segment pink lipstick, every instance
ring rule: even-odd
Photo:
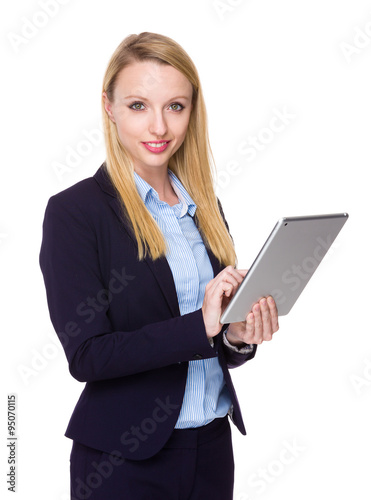
[[[171,141],[151,141],[149,142],[142,142],[143,145],[150,151],[154,153],[160,153],[166,150],[170,142]]]

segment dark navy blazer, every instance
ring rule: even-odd
[[[90,447],[136,460],[151,457],[164,446],[174,428],[180,411],[185,389],[189,361],[218,356],[233,403],[232,420],[242,433],[246,434],[239,406],[228,369],[235,367],[254,357],[256,345],[252,353],[243,355],[227,348],[222,341],[222,330],[215,339],[214,347],[210,346],[205,329],[201,309],[180,316],[175,286],[170,268],[165,257],[154,261],[148,257],[143,261],[138,261],[136,241],[114,188],[103,164],[92,177],[83,180],[50,198],[45,213],[40,261],[45,283],[51,320],[65,351],[71,375],[86,384],[75,408],[66,431],[66,436]],[[207,251],[216,276],[223,268],[213,254]]]

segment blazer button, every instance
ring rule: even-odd
[[[193,357],[194,360],[198,360],[203,359],[203,356],[199,354],[195,354]]]

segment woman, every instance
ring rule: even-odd
[[[106,161],[94,175],[51,197],[46,208],[40,262],[45,282],[51,319],[64,348],[72,376],[86,384],[68,425],[66,436],[73,439],[71,458],[71,499],[232,499],[234,465],[228,414],[241,433],[246,433],[228,369],[242,364],[254,356],[257,344],[270,339],[278,327],[276,305],[271,297],[262,299],[244,321],[222,326],[219,321],[222,312],[240,284],[246,271],[235,269],[236,256],[220,204],[214,195],[204,102],[197,72],[190,58],[179,45],[167,37],[150,33],[128,36],[116,50],[109,63],[103,83],[102,105],[107,155]]]

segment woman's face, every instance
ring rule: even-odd
[[[152,61],[134,62],[125,68],[119,73],[114,92],[114,99],[111,103],[104,92],[105,108],[110,118],[116,125],[120,140],[133,159],[135,171],[140,175],[145,173],[153,175],[157,171],[167,167],[170,157],[176,152],[183,142],[186,134],[192,107],[192,85],[184,75],[170,65],[159,64]]]

